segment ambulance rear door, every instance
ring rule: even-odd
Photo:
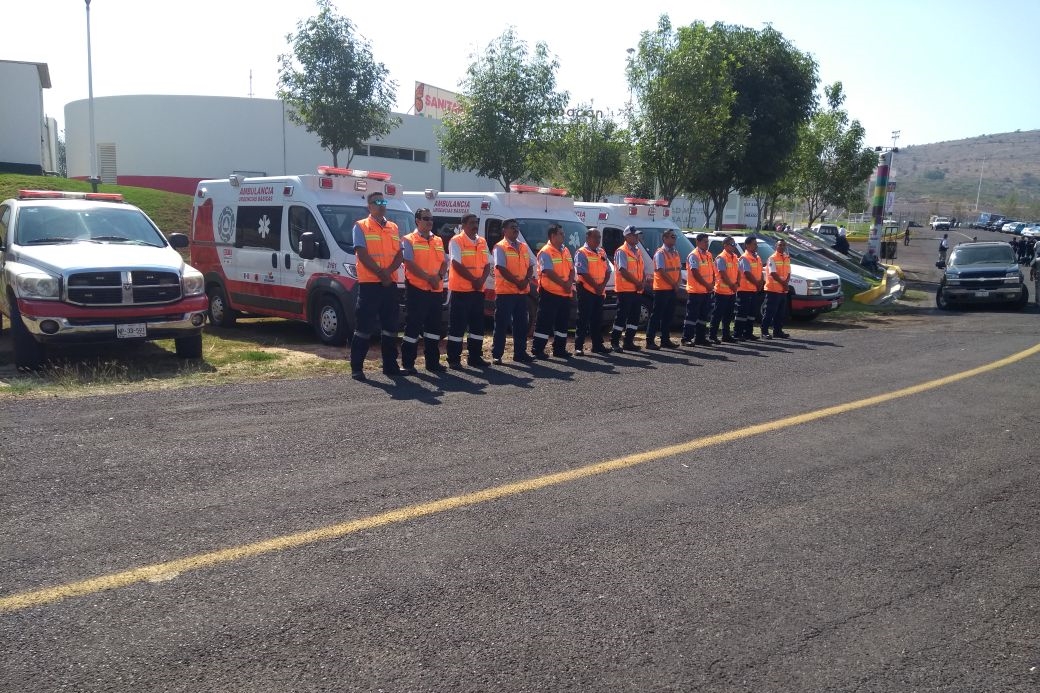
[[[283,248],[284,206],[272,202],[268,204],[239,204],[236,213],[233,269],[228,270],[228,297],[233,305],[246,311],[253,310],[264,313],[293,314],[292,303],[280,288],[283,275],[281,256]]]

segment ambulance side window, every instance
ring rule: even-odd
[[[281,246],[283,206],[239,206],[236,221],[235,247],[242,248],[258,248],[279,251]]]
[[[319,251],[318,258],[327,260],[330,256],[328,245],[324,233],[309,209],[301,206],[291,206],[289,212],[289,239],[290,247],[294,253],[299,253],[299,244],[300,236],[307,231],[315,234],[319,242]]]
[[[489,249],[499,242],[503,238],[502,227],[502,220],[498,219],[487,219],[485,222],[485,238]]]
[[[623,241],[622,229],[613,227],[605,227],[602,233],[602,245],[608,256],[612,257],[618,248],[622,245]]]

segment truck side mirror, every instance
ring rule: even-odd
[[[314,260],[318,255],[318,242],[317,235],[313,232],[305,232],[300,235],[298,253],[300,257],[306,260]]]
[[[168,235],[168,240],[172,248],[187,248],[189,245],[189,240],[186,234],[180,233],[172,233]]]

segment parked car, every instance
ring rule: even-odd
[[[821,236],[832,236],[836,237],[839,233],[837,225],[831,224],[821,224],[823,223],[812,226],[812,232]]]
[[[954,247],[946,263],[937,263],[938,267],[944,271],[936,295],[937,308],[947,310],[959,304],[985,304],[998,303],[1009,304],[1019,309],[1024,308],[1028,300],[1028,293],[1023,274],[1019,268],[1014,252],[1008,243],[1000,241],[963,243]]]
[[[0,289],[3,293],[0,309],[10,322],[15,365],[20,368],[36,368],[44,363],[46,344],[174,339],[178,357],[199,358],[202,354],[202,329],[208,305],[203,275],[184,261],[176,248],[188,247],[188,236],[174,233],[167,239],[143,211],[127,203],[117,194],[22,190],[17,197],[0,203]]]

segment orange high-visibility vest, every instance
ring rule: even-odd
[[[578,283],[591,293],[597,293],[604,297],[606,290],[605,286],[598,293],[592,283],[598,284],[603,282],[608,270],[607,257],[603,248],[598,246],[596,250],[589,249],[587,245],[583,245],[578,251],[586,258],[588,269],[588,273],[584,275],[578,273],[577,278]]]
[[[665,247],[661,246],[655,253],[654,258],[654,266],[653,283],[652,288],[655,290],[672,289],[659,275],[657,264],[659,255],[663,255],[664,259],[664,268],[663,272],[678,283],[680,277],[681,263],[681,257],[678,251],[672,250],[671,252],[667,251]]]
[[[503,250],[506,258],[506,268],[512,273],[515,278],[522,280],[526,278],[530,265],[530,252],[528,246],[518,239],[518,248],[514,248],[507,239],[503,239],[495,245]],[[495,271],[495,290],[498,295],[513,295],[523,293],[520,289],[502,275],[499,268],[496,264]]]
[[[697,261],[698,265],[696,270],[698,275],[707,283],[709,287],[713,286],[717,280],[716,274],[717,272],[714,259],[710,251],[704,250],[703,254],[699,248],[695,248],[689,257],[693,258]],[[688,277],[687,282],[687,286],[688,294],[707,294],[711,292],[711,288],[706,288]],[[688,273],[692,264],[688,259]]]
[[[400,240],[398,226],[390,220],[386,220],[385,226],[381,226],[373,217],[370,216],[357,222],[364,235],[366,242],[366,250],[373,261],[382,269],[388,269],[400,248]],[[380,283],[380,278],[360,261],[357,261],[356,268],[359,283]]]
[[[624,277],[619,269],[615,278],[615,292],[620,293],[643,293],[643,283],[644,271],[642,254],[638,247],[630,247],[628,243],[623,243],[615,253],[615,265],[620,268],[621,264],[618,260],[623,253],[627,260],[627,271],[637,277],[639,283],[633,284]]]
[[[437,277],[437,281],[433,285],[414,275],[405,263],[405,277],[407,282],[419,289],[426,291],[441,291],[443,287],[439,272],[445,258],[442,239],[433,233],[428,239],[423,237],[417,229],[404,237],[411,243],[413,251],[413,262],[426,272]]]
[[[757,280],[761,279],[762,275],[762,266],[761,259],[757,254],[753,256],[746,250],[740,257],[748,261],[751,267],[750,271],[753,277]],[[744,272],[740,272],[740,279],[738,287],[738,291],[745,292],[756,292],[760,289],[757,284],[751,282],[744,276]]]
[[[478,235],[472,242],[464,232],[460,232],[451,239],[450,243],[457,244],[461,252],[462,260],[461,264],[477,277],[481,276],[489,261],[486,240]],[[473,285],[458,272],[453,272],[449,271],[449,280],[448,287],[451,291],[468,292],[475,291]]]
[[[569,278],[573,268],[573,264],[569,248],[563,245],[559,251],[548,242],[540,249],[539,256],[543,253],[548,254],[552,262],[554,271],[559,279],[565,280]],[[541,289],[559,296],[570,297],[571,293],[565,290],[557,284],[543,275],[540,262],[538,263],[538,271],[539,285]]]
[[[779,252],[775,252],[770,258],[770,262],[774,264],[776,274],[786,281],[790,276],[790,256]],[[779,281],[773,279],[771,272],[767,272],[765,278],[764,291],[778,293],[787,293]]]
[[[738,257],[735,253],[731,253],[724,250],[719,257],[724,261],[726,268],[722,273],[717,273],[714,288],[714,293],[724,295],[733,295],[734,291],[723,281],[723,277],[729,279],[731,283],[736,284],[739,278]]]

